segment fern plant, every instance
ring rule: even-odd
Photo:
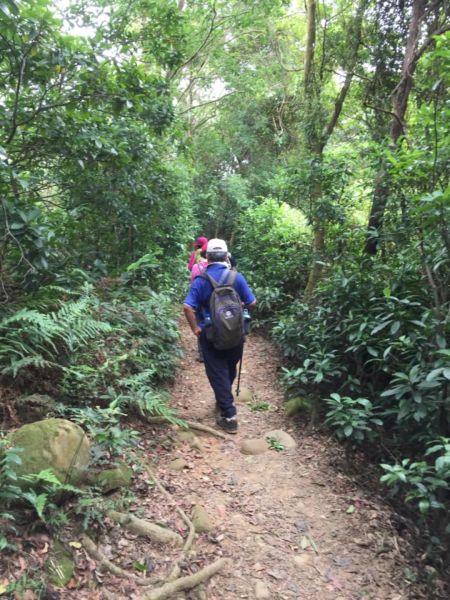
[[[61,366],[63,356],[74,351],[85,344],[90,340],[110,331],[111,327],[108,323],[100,321],[92,316],[96,300],[90,294],[90,289],[85,287],[85,292],[82,297],[74,301],[65,302],[57,311],[47,313],[24,308],[5,318],[0,321],[0,373],[4,375],[11,375],[15,377],[23,369],[31,366],[41,369],[50,367]]]

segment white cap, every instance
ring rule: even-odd
[[[211,253],[218,252],[223,253],[227,253],[228,251],[227,245],[225,241],[220,239],[211,239],[208,241],[206,253]]]

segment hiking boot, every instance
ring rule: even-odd
[[[238,425],[237,420],[236,418],[230,419],[225,418],[225,417],[218,415],[216,419],[216,422],[218,426],[226,432],[232,434],[236,434],[238,429]]]

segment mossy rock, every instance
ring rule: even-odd
[[[46,564],[46,569],[48,574],[49,582],[56,587],[65,587],[72,577],[74,572],[74,563],[71,554],[66,549],[62,543],[57,540],[54,544],[52,549],[49,554]]]
[[[249,388],[245,387],[240,387],[239,394],[238,396],[234,391],[233,396],[236,402],[245,403],[249,403],[253,401],[253,393]]]
[[[64,419],[52,418],[24,425],[8,437],[12,445],[23,450],[20,455],[21,464],[14,467],[19,478],[18,483],[23,487],[30,487],[29,483],[20,478],[26,475],[36,474],[45,469],[51,469],[56,476],[61,482],[76,485],[82,480],[89,464],[90,456],[90,446],[89,441],[83,429],[76,424]]]
[[[310,414],[312,409],[312,402],[309,398],[295,397],[286,401],[285,406],[285,410],[288,416],[292,416],[298,413],[305,413]]]
[[[179,457],[170,462],[168,466],[170,470],[175,471],[181,471],[186,468],[188,464],[186,460],[180,457]]]
[[[191,520],[197,533],[204,533],[209,532],[213,529],[213,525],[209,515],[206,510],[203,506],[196,504],[193,509]]]
[[[178,430],[176,433],[176,440],[178,444],[182,444],[186,442],[190,444],[194,442],[196,435],[190,430],[182,429],[184,430]]]
[[[50,395],[36,393],[31,395],[21,396],[15,400],[14,405],[16,411],[21,421],[21,422],[28,423],[43,419],[56,413],[57,403]]]
[[[114,490],[124,487],[128,487],[131,485],[133,477],[133,472],[131,468],[126,465],[119,465],[114,468],[95,472],[90,472],[86,479],[88,484],[100,487],[103,493],[108,493]]]
[[[266,440],[262,438],[257,438],[253,439],[247,439],[243,440],[240,449],[241,453],[248,455],[256,455],[264,453],[268,450],[269,446]]]

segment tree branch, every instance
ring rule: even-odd
[[[353,78],[354,69],[357,63],[358,53],[361,42],[362,21],[366,6],[368,0],[361,0],[357,8],[354,25],[354,34],[352,43],[350,61],[343,85],[336,99],[334,107],[333,113],[327,126],[326,126],[322,136],[323,144],[325,144],[332,133],[338,121],[340,115],[342,111],[343,105],[351,85]]]
[[[193,54],[183,63],[176,68],[173,72],[168,75],[169,79],[173,79],[178,72],[192,62],[200,53],[207,44],[211,36],[214,29],[215,20],[217,16],[217,12],[214,4],[212,8],[212,17],[209,29],[204,40]]]
[[[218,102],[229,96],[233,95],[240,92],[234,91],[232,91],[218,98],[201,103],[197,105],[195,105],[187,109],[180,112],[179,114],[182,115],[187,113],[195,109],[211,104]]]
[[[446,32],[450,30],[450,23],[445,25],[444,25],[437,30],[428,37],[422,45],[416,52],[414,56],[414,61],[417,62],[421,57],[430,45],[435,42],[435,37],[441,35]]]

